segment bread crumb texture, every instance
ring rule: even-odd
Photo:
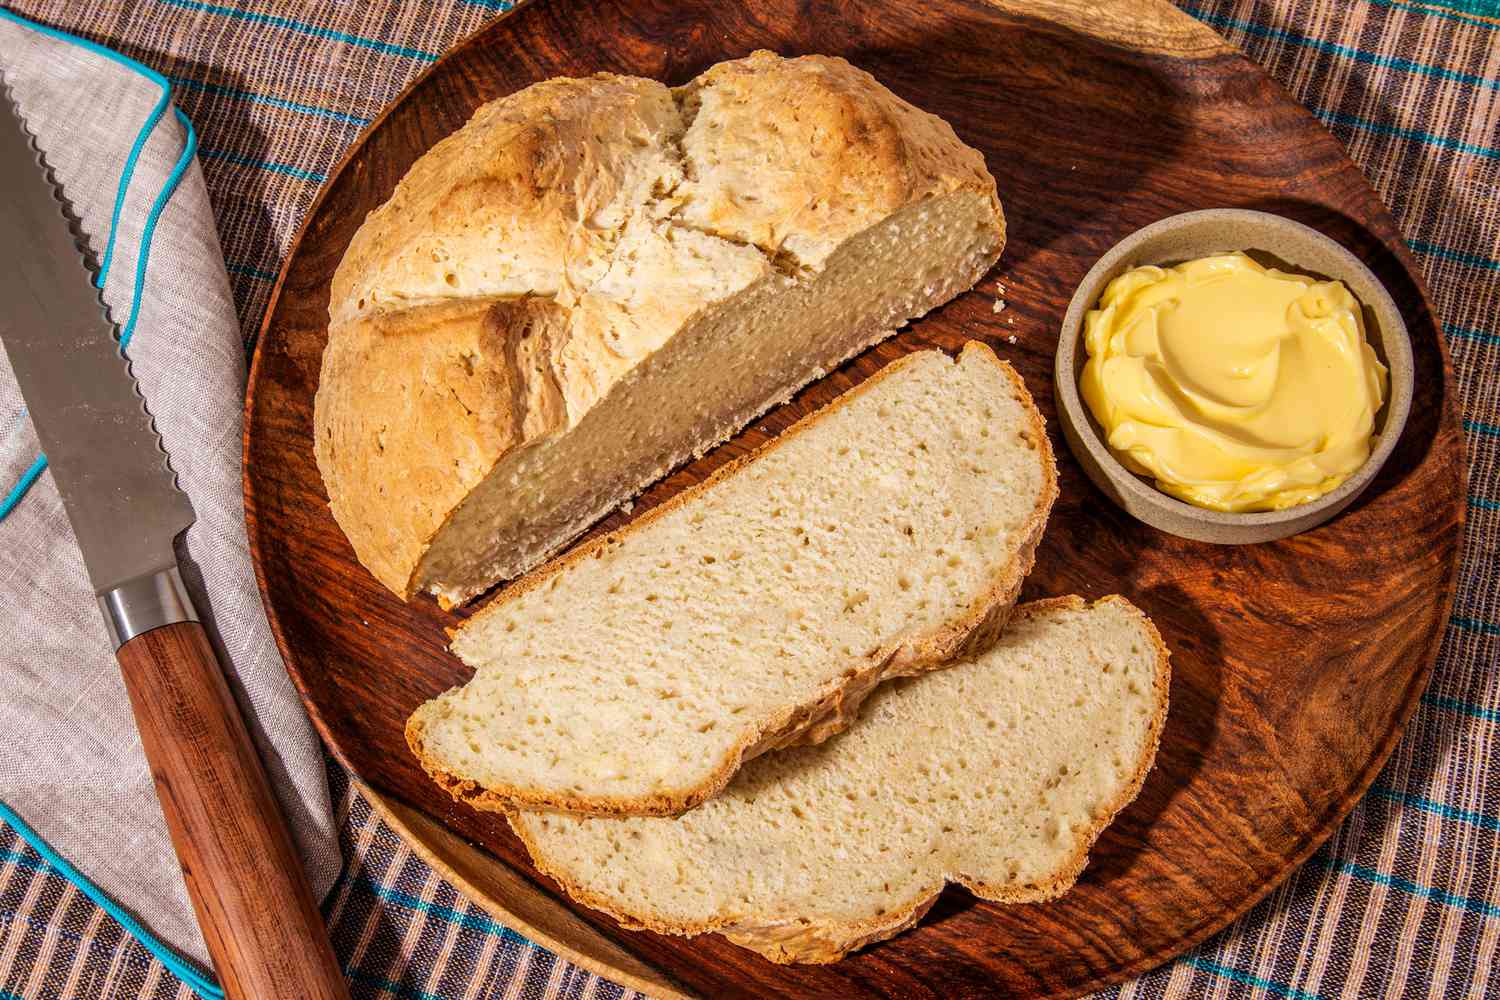
[[[1153,761],[1167,708],[1169,673],[1167,652],[1149,618],[1118,596],[1089,605],[1074,597],[1020,606],[997,645],[972,661],[879,687],[849,731],[822,744],[773,753],[748,764],[721,795],[679,818],[591,818],[524,810],[509,818],[538,865],[581,901],[635,927],[686,935],[715,931],[778,962],[830,962],[857,947],[892,936],[918,920],[947,882],[961,883],[982,898],[1011,903],[1057,897],[1075,882],[1099,833],[1137,793]]]
[[[971,342],[956,361],[935,350],[907,355],[740,463],[655,509],[616,535],[599,537],[503,593],[457,630],[451,648],[476,671],[473,680],[421,706],[408,722],[408,741],[429,772],[455,795],[485,809],[532,805],[596,814],[676,814],[719,792],[744,759],[793,742],[819,741],[849,724],[859,704],[881,678],[932,669],[963,650],[993,643],[1027,571],[1056,491],[1055,467],[1042,422],[1019,377],[987,347]]]
[[[676,91],[650,80],[608,75],[546,81],[479,108],[469,123],[423,155],[356,233],[332,281],[329,333],[315,406],[316,455],[334,515],[360,559],[382,583],[405,598],[423,590],[456,604],[531,568],[674,466],[699,455],[840,362],[973,285],[997,258],[1004,244],[1004,218],[983,159],[939,119],[907,104],[842,59],[814,56],[790,59],[759,53],[715,67]]]

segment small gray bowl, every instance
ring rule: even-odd
[[[1153,527],[1185,538],[1223,544],[1246,544],[1284,538],[1319,525],[1343,510],[1367,487],[1395,447],[1408,416],[1413,393],[1413,359],[1407,328],[1392,297],[1364,264],[1337,242],[1309,227],[1274,214],[1240,209],[1209,209],[1172,216],[1138,230],[1101,257],[1079,285],[1063,321],[1055,363],[1056,396],[1063,430],[1070,448],[1092,481],[1127,512]],[[1079,394],[1079,379],[1087,357],[1082,341],[1084,316],[1095,306],[1108,283],[1126,270],[1143,264],[1166,265],[1233,250],[1244,251],[1268,265],[1321,278],[1341,279],[1362,306],[1367,336],[1389,372],[1389,398],[1375,418],[1377,440],[1368,461],[1336,489],[1315,500],[1280,511],[1233,513],[1198,508],[1159,491],[1152,482],[1127,470],[1109,451],[1100,427]]]

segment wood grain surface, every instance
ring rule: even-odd
[[[152,777],[205,943],[227,1000],[294,997],[304,1000],[348,1000],[349,993],[297,853],[262,764],[202,624],[183,622],[152,629],[128,641],[116,652]]]
[[[1326,838],[1375,777],[1424,687],[1451,604],[1462,518],[1463,466],[1448,361],[1426,297],[1389,214],[1334,139],[1258,68],[1166,2],[1044,0],[736,4],[544,0],[503,19],[435,65],[351,152],[312,208],[280,281],[256,354],[246,420],[246,511],[267,607],[281,648],[319,729],[345,763],[384,795],[428,816],[515,870],[538,900],[555,899],[636,959],[702,996],[1051,996],[1083,993],[1146,971],[1213,933],[1268,892]],[[806,390],[726,445],[652,488],[634,510],[646,510],[912,349],[983,339],[1019,368],[1045,417],[1059,458],[1061,493],[1024,596],[1124,594],[1154,617],[1173,653],[1172,705],[1156,767],[1138,799],[1103,836],[1077,888],[1048,905],[1001,907],[951,887],[917,929],[830,966],[778,967],[713,935],[690,940],[622,930],[610,919],[561,900],[499,818],[454,803],[425,777],[403,746],[402,727],[409,711],[469,673],[445,651],[443,628],[456,620],[425,599],[404,606],[360,567],[331,517],[311,452],[311,407],[325,335],[328,282],[354,230],[421,152],[462,124],[479,104],[550,76],[615,71],[682,83],[712,63],[757,49],[842,54],[912,102],[948,119],[995,173],[1010,225],[1010,243],[995,273],[967,294]],[[1056,429],[1051,372],[1058,325],[1074,287],[1097,257],[1133,229],[1176,212],[1222,205],[1280,212],[1332,235],[1370,264],[1401,306],[1415,342],[1417,400],[1397,452],[1353,508],[1323,527],[1280,543],[1223,548],[1166,536],[1128,518],[1087,482]],[[503,919],[512,891],[497,874],[489,903]],[[998,277],[1008,307],[993,312]]]

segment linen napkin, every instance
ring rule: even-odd
[[[259,747],[319,898],[332,886],[340,861],[320,749],[270,635],[254,579],[242,517],[240,426],[246,358],[190,123],[171,105],[168,81],[147,68],[91,43],[45,29],[0,9],[0,73],[89,239],[111,312],[183,489],[198,516],[178,552],[188,557],[182,571],[211,635],[216,635],[229,680]],[[208,960],[157,800],[120,675],[76,544],[6,359],[0,359],[0,554],[0,800],[165,943],[204,964]]]

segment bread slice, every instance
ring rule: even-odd
[[[770,754],[749,764],[719,797],[678,818],[592,818],[537,811],[520,811],[509,818],[537,865],[583,903],[609,913],[627,926],[686,936],[714,931],[777,962],[832,962],[858,947],[896,935],[920,919],[948,881],[961,883],[982,899],[1028,903],[1061,895],[1075,882],[1098,835],[1139,790],[1154,758],[1169,699],[1168,653],[1150,619],[1121,597],[1109,597],[1090,605],[1074,597],[1018,606],[998,644],[975,661],[880,687],[849,731],[823,744]]]
[[[685,460],[698,456],[810,381],[976,283],[1001,253],[1006,229],[994,182],[978,152],[963,144],[945,122],[913,107],[843,60],[816,56],[788,59],[760,52],[715,67],[676,91],[650,80],[607,75],[546,81],[480,108],[467,125],[422,156],[353,238],[332,282],[329,333],[315,405],[316,455],[333,513],[363,565],[396,594],[432,593],[448,606],[535,567],[595,521]]]
[[[501,594],[454,633],[451,649],[477,672],[471,681],[419,707],[407,723],[407,741],[428,772],[456,797],[486,809],[539,806],[593,814],[680,814],[722,789],[744,759],[798,741],[816,742],[845,727],[870,689],[883,678],[922,671],[994,640],[1018,591],[1056,492],[1054,462],[1041,420],[1019,376],[982,344],[969,343],[956,361],[935,350],[907,355],[756,452],[614,534],[596,539]]]

